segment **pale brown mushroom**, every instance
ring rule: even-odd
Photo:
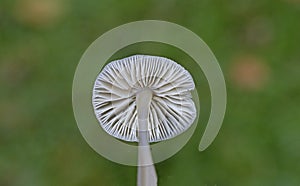
[[[111,62],[105,66],[96,79],[93,90],[92,102],[95,114],[102,128],[109,134],[119,139],[127,141],[139,142],[139,156],[138,185],[157,185],[157,178],[152,159],[149,143],[170,139],[180,134],[189,128],[193,122],[196,116],[196,109],[190,91],[194,89],[195,87],[192,77],[187,70],[172,60],[163,57],[143,55],[136,55]]]

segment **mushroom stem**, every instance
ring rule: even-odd
[[[150,148],[148,140],[148,118],[151,100],[152,98],[152,92],[150,89],[146,88],[138,92],[136,96],[137,113],[138,117],[139,130],[138,135],[139,139],[138,160],[138,172],[137,185],[140,186],[156,186],[157,184],[157,177],[155,169],[153,162]]]

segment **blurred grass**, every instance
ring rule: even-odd
[[[227,81],[228,97],[227,113],[222,129],[212,146],[204,152],[198,152],[197,147],[209,114],[209,95],[208,86],[203,74],[199,71],[198,77],[202,115],[196,132],[187,145],[175,156],[157,165],[160,186],[161,185],[300,185],[300,134],[300,115],[299,110],[300,96],[300,44],[300,2],[296,0],[250,0],[240,1],[236,0],[224,1],[219,0],[187,1],[172,0],[160,1],[130,1],[92,0],[88,1],[70,0],[55,1],[47,0],[0,0],[0,158],[0,185],[8,186],[15,185],[135,185],[136,168],[119,165],[111,162],[96,154],[86,143],[80,134],[73,116],[71,98],[72,79],[77,65],[81,56],[90,43],[106,31],[121,24],[142,19],[158,19],[174,22],[188,28],[200,36],[212,49],[219,61]],[[188,60],[188,57],[183,57],[179,51],[149,43],[126,48],[115,56],[122,56],[136,51],[155,54],[165,54]],[[264,73],[268,80],[261,85],[256,71],[245,71],[235,66],[244,63],[252,55],[250,63],[256,70],[262,64],[268,68],[268,72],[261,70],[258,73]],[[254,90],[249,81],[258,85]]]

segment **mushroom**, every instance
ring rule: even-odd
[[[190,91],[194,89],[195,87],[192,77],[187,70],[172,60],[163,57],[144,55],[135,55],[122,59],[113,61],[105,66],[96,79],[93,88],[92,103],[96,117],[103,129],[112,136],[119,139],[130,142],[138,142],[138,176],[137,185],[157,185],[157,178],[151,154],[149,143],[170,139],[182,133],[190,127],[196,116],[196,109]]]

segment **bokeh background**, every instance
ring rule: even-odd
[[[212,145],[205,152],[199,152],[197,148],[209,115],[210,101],[207,82],[201,71],[196,71],[189,67],[196,78],[202,108],[199,124],[193,137],[181,151],[171,158],[156,165],[160,185],[208,185],[243,185],[248,186],[265,185],[292,186],[300,185],[300,111],[299,107],[300,99],[300,0],[191,0],[185,1],[177,0],[153,1],[81,0],[0,0],[0,186],[100,185],[136,185],[136,167],[123,166],[109,161],[94,152],[83,139],[77,127],[72,110],[72,80],[77,65],[86,48],[98,37],[105,32],[121,24],[133,21],[147,19],[156,19],[170,21],[186,27],[200,36],[210,47],[217,57],[227,82],[228,100],[226,116],[221,131]],[[134,45],[115,54],[121,56],[137,53],[157,54],[172,56],[181,61],[188,57],[169,47],[151,43],[142,45]]]

